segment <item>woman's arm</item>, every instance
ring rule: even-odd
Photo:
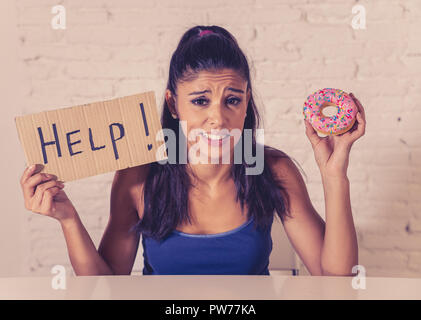
[[[304,120],[306,128],[306,134],[312,146],[316,162],[320,170],[324,189],[326,225],[321,255],[321,266],[323,274],[328,275],[352,275],[352,267],[358,264],[358,247],[356,233],[353,221],[350,201],[349,182],[347,176],[347,170],[349,162],[349,155],[353,143],[364,135],[366,125],[364,108],[351,92],[350,95],[358,109],[354,126],[348,131],[342,134],[334,136],[319,137],[317,133],[308,121]]]
[[[358,264],[358,247],[356,234],[352,216],[350,200],[349,183],[346,172],[348,166],[349,154],[352,144],[365,133],[365,116],[363,107],[357,99],[351,94],[359,109],[357,116],[357,121],[354,128],[339,136],[320,138],[310,124],[306,122],[306,133],[314,150],[315,158],[321,173],[324,191],[326,223],[320,216],[314,208],[309,197],[306,186],[300,173],[294,163],[288,158],[270,157],[268,162],[277,178],[282,181],[289,198],[289,207],[291,218],[286,217],[283,224],[287,235],[292,245],[309,271],[313,275],[339,275],[343,276],[352,275],[352,267]]]
[[[77,276],[84,275],[114,275],[113,271],[100,255],[80,219],[76,211],[73,218],[60,221],[66,242],[69,257],[74,271]]]
[[[139,237],[134,233],[129,232],[130,228],[139,220],[138,211],[138,205],[140,198],[139,190],[141,186],[141,182],[146,176],[146,170],[147,166],[142,166],[121,170],[116,172],[112,183],[110,203],[110,214],[108,223],[103,235],[101,242],[97,250],[82,223],[77,215],[72,219],[65,220],[61,224],[65,236],[71,262],[77,276],[78,275],[130,275],[135,259],[139,242]]]
[[[352,274],[352,267],[358,263],[358,250],[349,197],[349,184],[347,180],[333,179],[323,179],[326,210],[326,223],[312,205],[306,186],[301,174],[293,161],[288,158],[278,158],[269,162],[274,173],[282,182],[289,199],[289,211],[291,216],[284,219],[283,226],[291,244],[311,275],[339,275],[344,276]]]
[[[77,275],[88,275],[113,274],[111,269],[98,253],[92,241],[82,223],[76,210],[64,191],[63,192],[64,184],[58,181],[56,176],[52,175],[41,173],[42,166],[35,165],[26,169],[23,174],[21,180],[21,184],[26,208],[35,213],[54,218],[59,221],[62,227],[68,249],[68,253],[73,267]]]
[[[349,182],[346,176],[334,178],[324,177],[322,179],[324,190],[326,221],[326,227],[321,255],[321,263],[323,274],[328,275],[352,275],[352,267],[358,264],[358,246],[356,233],[352,215],[350,199]]]
[[[113,181],[111,193],[110,214],[108,224],[98,249],[99,252],[104,259],[112,268],[115,274],[122,275],[130,275],[132,270],[138,248],[140,237],[134,232],[130,232],[130,228],[134,226],[139,221],[139,217],[143,215],[143,188],[148,172],[149,164],[117,171]]]
[[[321,254],[323,245],[325,230],[325,223],[314,208],[312,204],[304,181],[298,169],[291,159],[285,158],[273,157],[269,156],[268,163],[276,178],[281,181],[288,196],[288,206],[290,217],[286,217],[283,221],[283,225],[287,236],[292,246],[304,264],[311,275],[323,275],[321,264]]]

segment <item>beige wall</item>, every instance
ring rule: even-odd
[[[17,135],[14,123],[15,115],[20,114],[22,109],[22,101],[18,91],[19,85],[22,80],[17,52],[18,48],[18,35],[16,21],[16,13],[14,1],[0,1],[0,40],[2,44],[0,52],[0,86],[2,101],[0,121],[1,135],[1,150],[0,164],[2,169],[1,182],[1,204],[2,202],[0,229],[0,251],[1,255],[0,266],[0,275],[21,275],[24,271],[25,242],[27,238],[24,233],[25,221],[26,214],[21,199],[19,187],[19,173],[24,167],[23,153],[16,141]]]
[[[16,0],[17,36],[9,35],[7,51],[17,45],[17,55],[7,54],[0,64],[10,67],[9,62],[22,65],[22,76],[9,82],[13,90],[19,90],[19,105],[9,90],[11,104],[2,107],[7,116],[0,121],[12,130],[7,145],[12,161],[3,159],[3,167],[10,168],[6,174],[4,200],[8,209],[3,214],[1,241],[3,259],[0,270],[4,274],[20,269],[24,275],[48,275],[53,264],[64,264],[70,269],[64,240],[57,222],[23,211],[16,178],[24,165],[23,156],[11,123],[13,116],[84,103],[155,89],[161,105],[168,72],[169,58],[183,32],[196,24],[215,24],[227,28],[238,40],[251,62],[257,99],[264,113],[265,142],[285,151],[300,163],[308,176],[307,185],[315,208],[324,217],[323,189],[310,145],[304,133],[301,110],[306,95],[322,87],[336,87],[355,94],[365,106],[368,121],[366,135],[353,146],[349,170],[353,214],[358,232],[360,262],[371,276],[421,276],[421,115],[421,2],[417,0],[324,1],[308,0],[232,0],[228,1],[118,0],[70,0]],[[107,221],[111,173],[66,184],[67,192],[75,204],[94,242],[98,244]],[[50,25],[52,5],[63,4],[67,10],[67,30],[53,30]],[[354,4],[363,4],[367,12],[367,29],[355,31],[351,26]],[[22,229],[22,242],[16,244],[16,256],[11,250]],[[134,270],[140,270],[142,261],[139,253]]]

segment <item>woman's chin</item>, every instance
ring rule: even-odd
[[[231,159],[231,155],[230,151],[223,153],[220,147],[220,151],[215,148],[211,149],[209,149],[204,151],[201,153],[198,152],[196,155],[189,155],[189,161],[193,163],[210,164],[229,164],[232,162]]]

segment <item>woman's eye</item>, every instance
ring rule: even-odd
[[[229,104],[238,105],[241,101],[241,99],[237,98],[230,98],[227,100]]]
[[[202,106],[209,102],[208,101],[207,99],[200,98],[192,100],[192,101],[193,104],[201,106]],[[227,101],[227,104],[234,105],[238,105],[241,101],[241,99],[237,98],[229,98],[225,101]]]
[[[207,101],[208,100],[201,98],[193,100],[192,99],[192,103],[198,105],[205,105],[202,103]]]

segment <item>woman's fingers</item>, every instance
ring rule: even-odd
[[[51,212],[54,212],[55,208],[54,197],[56,195],[60,192],[61,188],[59,187],[52,187],[44,191],[40,209],[42,213],[46,213],[47,214]]]
[[[354,93],[350,93],[350,95],[357,106],[359,111],[357,112],[356,119],[356,128],[350,133],[350,137],[352,141],[353,142],[365,134],[366,123],[365,112],[365,111],[361,103],[353,94]]]
[[[33,165],[31,166],[30,166],[25,169],[20,181],[21,185],[24,195],[25,198],[29,196],[29,197],[33,195],[33,191],[28,183],[28,180],[32,178],[33,176],[37,174],[37,171],[39,171],[39,168],[37,168],[37,165]],[[40,178],[39,176],[38,179]]]
[[[44,213],[42,209],[43,205],[44,194],[47,192],[47,196],[46,200],[48,200],[52,201],[52,196],[50,196],[50,191],[48,191],[50,188],[57,187],[61,189],[64,187],[64,184],[58,181],[54,180],[53,180],[41,184],[36,187],[36,190],[31,202],[31,208],[30,210],[35,212]],[[47,204],[44,204],[44,208],[45,206]]]
[[[31,211],[43,214],[49,214],[54,206],[54,197],[64,186],[63,182],[56,181],[57,177],[53,175],[39,172],[42,170],[43,166],[39,165],[34,165],[26,168],[20,180],[23,192],[26,208]]]
[[[306,134],[313,148],[319,143],[321,139],[318,135],[316,131],[308,121],[304,119],[304,121],[306,129]]]
[[[38,185],[44,182],[51,180],[55,180],[58,178],[53,175],[42,173],[37,173],[26,179],[26,182],[22,185],[23,191],[25,198],[29,198],[33,196]]]
[[[352,132],[351,132],[350,136],[353,142],[354,141],[356,140],[365,134],[365,121],[363,118],[363,117],[359,111],[357,114],[357,119],[358,125],[356,129]]]
[[[359,110],[360,113],[361,111],[361,115],[365,121],[366,116],[365,118],[365,111],[360,101],[355,97],[353,93],[350,93],[350,95],[354,102],[357,106]]]
[[[36,165],[33,165],[26,168],[23,173],[20,181],[21,185],[24,185],[28,178],[32,176],[35,171],[36,167]]]

